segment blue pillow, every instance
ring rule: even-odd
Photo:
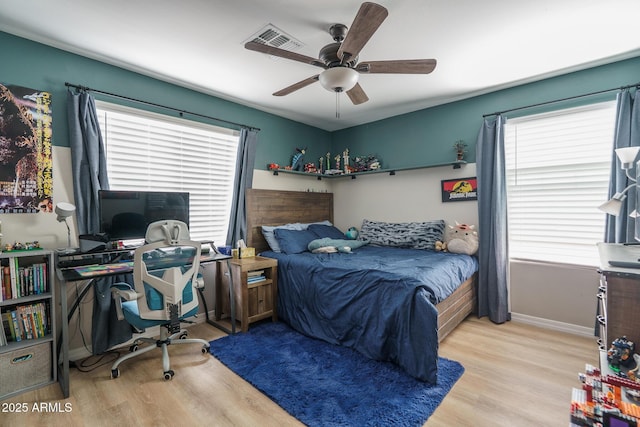
[[[316,234],[309,230],[293,230],[278,228],[273,231],[282,252],[286,254],[295,254],[309,251],[308,250],[308,244],[313,240],[317,239]]]
[[[275,236],[275,230],[278,229],[301,230],[303,229],[300,224],[296,223],[297,224],[287,224],[279,226],[262,226],[262,232],[264,237],[272,251],[277,252],[282,252],[278,242]]]
[[[272,251],[277,252],[282,252],[280,248],[277,240],[274,233],[275,229],[303,230],[306,230],[310,224],[308,223],[292,223],[288,224],[274,226],[262,226],[262,233],[264,237]],[[326,220],[316,223],[311,223],[314,224],[333,225],[330,221]]]
[[[325,225],[321,224],[310,224],[308,229],[317,235],[317,238],[343,239],[345,239],[345,235],[339,229],[334,226]]]

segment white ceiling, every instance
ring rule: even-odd
[[[332,42],[327,30],[334,22],[351,26],[361,0],[119,0],[1,0],[0,5],[0,30],[285,117],[327,130],[337,130],[547,77],[640,55],[640,36],[637,25],[640,8],[640,0],[376,0],[389,10],[389,15],[361,52],[359,61],[434,58],[439,62],[434,72],[427,75],[360,75],[360,83],[371,100],[355,107],[343,93],[340,99],[341,118],[336,119],[336,96],[316,83],[284,97],[273,97],[272,93],[318,73],[317,67],[246,50],[242,45],[267,24],[272,24],[305,44],[297,53],[317,58],[320,48]]]

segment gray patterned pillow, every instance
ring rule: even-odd
[[[445,225],[445,220],[436,220],[423,222],[393,223],[365,220],[364,219],[358,239],[361,240],[367,240],[372,244],[380,246],[389,246],[394,247],[435,250],[435,241],[443,240]]]

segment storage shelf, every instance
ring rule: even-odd
[[[0,347],[0,365],[4,366],[1,374],[3,378],[0,384],[0,400],[5,399],[56,382],[58,378],[57,347],[56,327],[57,315],[54,263],[54,251],[46,249],[4,252],[0,254],[0,269],[12,268],[15,259],[15,271],[11,271],[15,283],[10,286],[12,296],[14,291],[19,294],[18,287],[28,284],[35,289],[36,285],[43,285],[47,292],[6,299],[0,302],[0,313],[6,314],[15,307],[22,306],[28,307],[41,303],[45,306],[48,333],[41,337],[11,341],[11,336],[7,333],[7,343]],[[45,275],[31,276],[30,274],[20,275],[23,270],[42,263],[47,267],[39,271]],[[6,321],[13,322],[10,315],[8,320],[2,315],[2,328],[6,328]],[[29,363],[14,363],[14,359],[28,358]],[[37,312],[27,312],[29,316],[37,316]]]
[[[271,279],[264,279],[259,281],[253,282],[247,282],[247,285],[248,289],[249,289],[273,283]]]
[[[29,347],[46,342],[53,342],[53,334],[48,334],[43,337],[31,339],[24,339],[20,341],[11,341],[6,344],[8,345],[0,346],[0,354],[2,354],[20,349]]]
[[[437,164],[409,167],[393,168],[373,170],[358,172],[347,174],[340,174],[332,175],[315,173],[311,173],[282,169],[273,170],[273,175],[279,175],[279,173],[284,173],[311,177],[315,177],[319,180],[326,178],[332,179],[350,177],[355,180],[357,176],[374,174],[387,173],[394,176],[396,172],[430,168],[448,166],[452,166],[454,169],[458,169],[467,164],[467,161],[455,161],[451,162]]]
[[[18,298],[14,298],[6,300],[0,301],[0,307],[16,305],[20,305],[35,301],[39,301],[45,299],[49,299],[52,297],[51,292],[46,292],[46,293],[30,295]]]

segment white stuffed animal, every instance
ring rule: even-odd
[[[447,251],[453,253],[472,255],[476,253],[478,249],[478,235],[474,225],[461,224],[456,221],[456,226],[449,225],[446,233],[445,242],[440,246]],[[436,243],[436,249],[438,246]]]

